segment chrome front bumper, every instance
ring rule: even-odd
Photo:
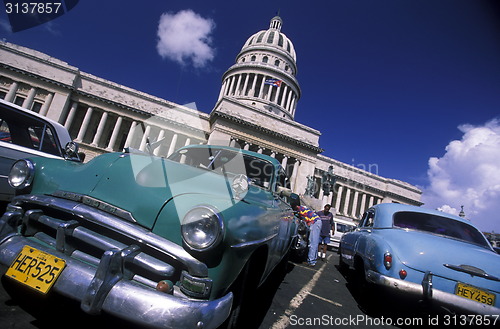
[[[17,196],[0,219],[0,264],[9,267],[23,248],[27,245],[65,260],[66,266],[52,287],[51,291],[78,301],[83,311],[90,314],[98,314],[102,311],[142,326],[156,328],[217,328],[223,323],[230,313],[233,297],[232,292],[216,300],[190,298],[176,286],[171,294],[157,291],[155,278],[174,279],[181,269],[191,277],[203,279],[209,277],[206,265],[191,256],[181,247],[136,225],[119,219],[108,213],[71,200],[65,200],[51,196],[32,196]],[[46,215],[41,209],[49,208],[68,215],[57,218]],[[82,245],[98,249],[93,254],[85,253],[85,248],[80,250],[75,247]],[[125,234],[133,244],[120,242]],[[81,223],[63,217],[81,218]],[[113,238],[103,232],[113,229]],[[86,228],[82,222],[94,224]]]
[[[370,270],[367,273],[367,280],[372,283],[392,289],[430,302],[434,305],[439,305],[457,311],[464,312],[468,314],[495,315],[500,315],[500,308],[480,303],[449,293],[432,288],[432,274],[429,272],[425,273],[424,277],[421,284],[419,284],[386,276]]]
[[[0,245],[0,263],[6,266],[10,265],[25,245],[30,246],[66,260],[66,267],[61,274],[51,289],[62,295],[81,302],[81,308],[88,313],[94,314],[103,311],[107,313],[134,323],[154,328],[216,328],[222,324],[229,314],[232,302],[232,294],[230,293],[220,299],[207,301],[187,299],[161,292],[131,280],[120,279],[120,273],[115,272],[117,263],[121,257],[112,252],[106,254],[101,261],[100,267],[96,268],[43,245],[32,241],[19,235],[12,235]]]

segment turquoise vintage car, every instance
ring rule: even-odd
[[[428,306],[469,315],[474,314],[500,316],[500,255],[495,252],[483,234],[468,220],[431,209],[399,204],[382,203],[371,208],[365,213],[356,231],[344,234],[340,243],[340,267],[354,269],[353,276],[358,279],[357,285],[369,288],[370,284],[374,284],[393,294],[392,298],[405,297],[410,300],[421,301]]]
[[[234,148],[204,145],[183,147],[166,159],[131,151],[105,154],[97,157],[85,164],[55,159],[35,158],[20,160],[14,164],[8,180],[17,189],[17,194],[0,221],[0,263],[8,267],[5,275],[8,283],[27,285],[43,294],[60,294],[80,302],[82,310],[90,314],[107,313],[141,325],[160,328],[215,328],[223,324],[227,327],[236,327],[252,295],[279,264],[283,264],[296,236],[296,220],[289,202],[295,195],[289,192],[287,175],[277,160],[269,156]]]

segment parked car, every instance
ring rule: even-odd
[[[338,218],[334,218],[334,225],[335,229],[334,231],[330,230],[330,241],[329,246],[334,248],[338,248],[340,244],[340,241],[342,237],[345,233],[353,231],[357,226],[358,225],[354,222],[350,220],[346,220]]]
[[[285,259],[296,236],[297,223],[288,200],[297,196],[289,192],[287,175],[277,160],[268,156],[235,148],[204,145],[193,145],[179,149],[167,159],[130,151],[100,155],[85,164],[49,158],[34,158],[17,161],[8,177],[18,192],[0,222],[0,263],[9,267],[6,276],[9,283],[23,282],[41,293],[56,293],[79,301],[83,311],[92,314],[104,312],[140,325],[161,328],[215,328],[224,323],[228,328],[237,326],[258,287]]]
[[[7,178],[11,167],[16,160],[32,156],[42,156],[52,158],[72,158],[76,161],[80,160],[75,149],[70,155],[66,149],[68,143],[73,147],[75,147],[67,130],[60,124],[34,112],[5,101],[0,99],[0,203],[4,203],[10,201],[14,195],[14,190],[8,183]]]
[[[418,300],[422,300],[463,314],[500,314],[500,255],[494,252],[484,235],[466,219],[436,211],[413,206],[397,204],[380,204],[369,209],[364,215],[358,228],[353,232],[347,233],[342,237],[340,245],[340,267],[355,269],[351,274],[381,287],[387,291],[398,292]]]

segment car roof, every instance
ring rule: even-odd
[[[437,210],[426,208],[410,205],[395,203],[383,203],[372,206],[371,208],[376,210],[377,215],[381,215],[386,218],[390,219],[391,223],[388,225],[392,225],[392,215],[397,212],[401,212],[405,211],[412,212],[417,212],[435,215],[450,218],[470,225],[477,228],[472,222],[464,218]]]
[[[3,107],[7,107],[12,110],[22,112],[27,115],[35,117],[43,121],[50,123],[56,131],[58,137],[62,148],[64,148],[67,143],[72,141],[68,131],[63,125],[53,120],[35,112],[17,105],[13,103],[0,99],[0,105]]]

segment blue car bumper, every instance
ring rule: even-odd
[[[484,304],[458,296],[457,295],[434,289],[432,285],[432,274],[428,272],[424,277],[421,284],[406,281],[383,275],[374,271],[370,270],[367,273],[367,280],[377,285],[385,287],[406,294],[411,295],[417,298],[431,302],[435,305],[443,306],[449,309],[470,314],[493,315],[500,315],[500,308]]]

